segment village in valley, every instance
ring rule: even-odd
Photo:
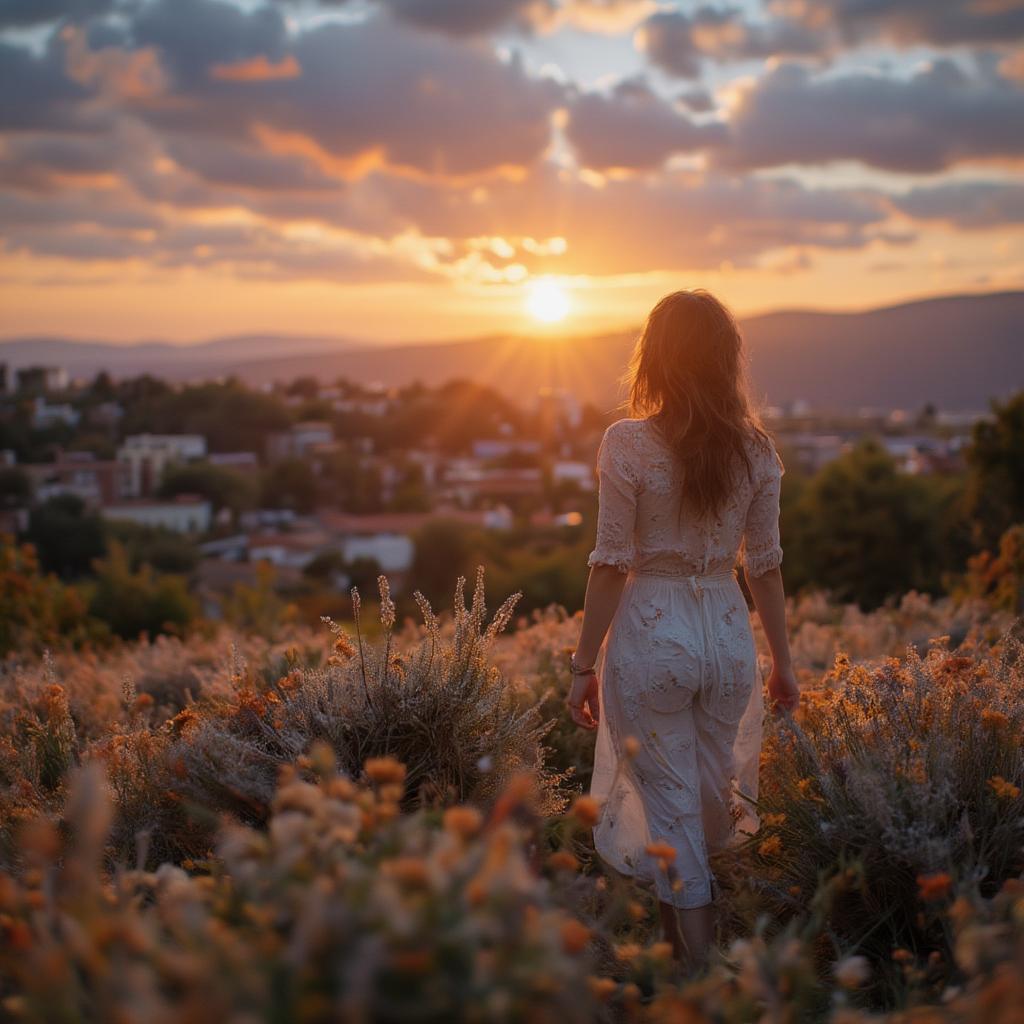
[[[74,380],[55,366],[0,370],[0,531],[45,546],[45,534],[32,527],[54,507],[99,521],[111,535],[154,540],[171,536],[193,551],[187,562],[193,591],[208,616],[217,617],[220,600],[238,586],[255,584],[261,567],[271,566],[278,590],[315,585],[340,594],[385,572],[397,594],[407,589],[419,548],[436,543],[429,524],[457,524],[465,535],[489,535],[513,546],[540,543],[545,550],[580,547],[596,513],[596,455],[602,431],[619,413],[581,403],[568,392],[546,390],[513,402],[480,385],[457,381],[443,387],[387,389],[340,380],[330,386],[308,378],[255,390],[231,380],[183,386],[148,377],[115,381],[104,373],[89,381]],[[937,409],[824,411],[799,403],[763,411],[792,475],[816,473],[868,435],[876,438],[902,473],[919,476],[958,474],[972,423],[986,414],[946,414]]]

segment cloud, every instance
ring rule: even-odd
[[[752,22],[739,9],[729,8],[700,7],[690,15],[681,11],[661,11],[648,18],[638,29],[636,43],[654,65],[672,76],[694,79],[700,77],[704,58],[722,61],[761,59],[783,55],[822,56],[826,50],[822,37],[799,21],[780,19]]]
[[[940,185],[915,188],[892,200],[895,207],[907,215],[917,220],[941,221],[960,229],[988,229],[1024,223],[1024,185],[1013,183],[985,182],[956,182]]]
[[[7,43],[0,39],[0,131],[16,131],[63,128],[70,129],[80,125],[80,103],[89,97],[90,90],[68,78],[64,72],[63,54],[59,47],[52,45],[42,54],[37,55],[22,47]]]
[[[408,24],[456,37],[470,37],[490,34],[501,29],[512,28],[530,32],[536,25],[550,22],[558,9],[557,0],[376,0],[376,4],[398,19]],[[307,6],[311,3],[330,8],[347,6],[350,0],[277,0],[278,3],[294,6]],[[623,4],[625,0],[571,0],[588,7]]]
[[[550,16],[555,9],[551,0],[377,0],[395,16],[420,27],[437,30],[456,36],[468,36],[489,33],[509,25],[526,28]]]
[[[643,80],[631,79],[619,83],[609,95],[591,92],[579,95],[569,105],[569,116],[565,130],[581,164],[598,169],[622,168],[638,170],[657,168],[672,154],[699,151],[723,142],[727,136],[724,126],[716,122],[705,124],[695,122],[652,92]]]
[[[604,275],[653,271],[716,268],[723,262],[750,264],[774,249],[798,245],[833,249],[863,247],[878,234],[889,213],[881,197],[874,193],[809,188],[795,182],[723,177],[701,173],[667,172],[657,176],[610,179],[599,185],[568,177],[549,165],[541,165],[520,182],[496,181],[474,192],[405,179],[373,177],[359,183],[353,202],[368,189],[378,198],[386,196],[387,207],[409,228],[429,237],[446,237],[457,245],[481,236],[544,238],[558,236],[566,239],[565,255],[537,260],[517,249],[514,258],[534,271]]]
[[[91,50],[85,33],[77,27],[66,26],[59,35],[65,46],[65,70],[70,79],[111,99],[135,100],[156,96],[166,91],[167,79],[155,50],[149,48],[127,51],[115,46],[107,46]]]
[[[759,168],[793,164],[824,164],[848,159],[891,171],[930,172],[973,160],[1017,159],[1024,155],[1024,92],[1014,84],[991,74],[968,75],[952,62],[943,58],[906,79],[861,72],[821,77],[796,64],[782,64],[742,90],[730,117],[731,145],[719,152],[719,160],[735,168]]]
[[[881,39],[907,46],[924,43],[939,46],[951,46],[967,43],[984,43],[999,44],[1024,38],[1024,5],[1018,0],[775,0],[770,6],[777,13],[818,30],[830,27],[837,29],[847,41]]]
[[[116,0],[0,0],[0,29],[41,25],[64,18],[71,20],[83,20],[106,13],[115,7]]]
[[[695,87],[678,94],[675,101],[694,113],[707,113],[713,111],[716,107],[716,102],[713,95],[707,89]]]
[[[214,66],[236,64],[260,58],[275,65],[288,56],[288,32],[283,16],[278,9],[265,6],[246,11],[228,0],[155,0],[139,7],[129,24],[126,48],[156,48],[180,89],[188,89],[204,78]]]
[[[301,74],[301,68],[293,55],[289,54],[276,63],[272,63],[263,55],[234,63],[216,64],[209,70],[212,78],[224,81],[264,81],[294,78]]]
[[[678,77],[695,79],[701,76],[703,54],[693,38],[693,23],[690,17],[680,12],[659,12],[648,18],[638,30],[636,36],[636,43],[639,49],[645,53],[651,62],[665,72]]]
[[[969,228],[1019,222],[1020,195],[979,182],[941,185],[889,197],[868,189],[820,188],[749,172],[768,167],[854,159],[892,170],[938,170],[968,160],[1016,159],[1024,148],[1024,90],[997,68],[1001,54],[977,61],[969,74],[947,60],[904,77],[780,64],[734,91],[735,101],[715,118],[716,100],[699,85],[674,84],[675,97],[659,94],[643,76],[591,91],[531,74],[519,57],[502,58],[469,22],[472,11],[456,3],[431,5],[432,26],[419,23],[394,0],[376,0],[363,20],[316,19],[285,24],[284,7],[242,6],[223,0],[148,0],[114,18],[54,25],[40,50],[0,42],[0,211],[8,252],[79,261],[122,261],[155,268],[214,267],[240,276],[380,281],[430,277],[502,280],[513,272],[613,274],[712,269],[724,264],[797,268],[822,250],[907,244],[921,220]],[[770,22],[749,23],[734,12],[702,8],[684,20],[694,64],[772,50]],[[584,171],[565,165],[553,127],[565,111],[564,137]],[[510,26],[529,4],[479,5]],[[628,0],[584,0],[609,16],[637,10]],[[564,3],[556,17],[575,17]],[[564,250],[545,242],[564,237]]]

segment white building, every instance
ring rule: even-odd
[[[130,497],[143,497],[152,494],[158,486],[168,467],[176,463],[185,463],[206,458],[207,452],[206,439],[200,435],[167,435],[141,434],[127,437],[117,452],[117,460],[125,466],[126,494]]]
[[[319,532],[303,532],[301,533],[286,533],[250,536],[248,540],[248,557],[251,562],[267,561],[275,566],[301,570],[310,564],[328,545],[328,538]]]
[[[335,439],[333,429],[330,423],[317,421],[309,421],[295,424],[287,431],[270,435],[267,442],[267,454],[269,459],[276,460],[302,457],[315,448],[332,445]]]
[[[64,425],[70,427],[74,427],[78,425],[80,418],[80,413],[67,403],[49,405],[42,396],[35,400],[32,416],[32,425],[34,429],[44,429],[56,425]]]
[[[541,445],[539,441],[528,439],[499,439],[487,438],[473,440],[471,446],[472,453],[475,458],[487,460],[506,457],[513,454],[526,454],[533,455],[539,453],[541,449]]]
[[[595,486],[595,471],[592,465],[582,461],[572,460],[556,461],[552,467],[552,478],[554,482],[570,481],[577,484],[583,491],[593,491]]]
[[[212,521],[212,507],[209,501],[191,496],[181,496],[176,499],[165,501],[132,501],[104,506],[101,512],[104,518],[114,521],[132,522],[142,526],[161,527],[181,534],[199,534],[208,532]]]

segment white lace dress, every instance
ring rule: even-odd
[[[735,574],[738,553],[751,575],[759,575],[781,564],[778,519],[782,463],[771,443],[751,437],[752,480],[740,465],[730,501],[717,517],[703,521],[679,516],[679,474],[672,453],[649,420],[624,419],[608,427],[597,456],[600,482],[597,541],[588,563],[613,565],[628,575],[623,595],[598,659],[601,712],[591,793],[603,806],[594,834],[597,853],[616,870],[653,883],[660,901],[688,909],[708,904],[716,893],[707,855],[758,824],[750,799],[756,799],[763,707],[761,680],[747,606]],[[645,848],[653,843],[668,843],[677,853],[667,870]]]

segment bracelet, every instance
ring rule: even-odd
[[[596,675],[596,671],[593,666],[582,669],[577,666],[575,655],[574,651],[570,656],[569,662],[572,675],[577,676]]]

